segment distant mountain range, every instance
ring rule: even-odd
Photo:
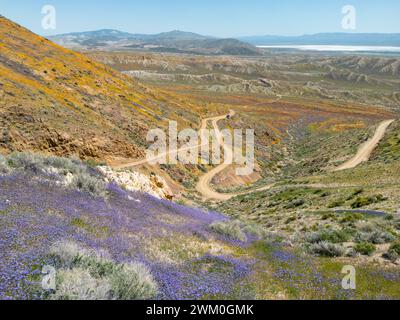
[[[156,34],[133,34],[111,29],[102,29],[102,30],[83,32],[70,33],[66,34],[52,36],[49,38],[59,41],[63,41],[70,42],[74,44],[85,45],[90,45],[92,46],[102,42],[134,41],[141,42],[168,41],[174,41],[203,40],[213,38],[194,33],[175,30],[174,31]]]
[[[50,36],[49,39],[65,47],[81,50],[107,50],[111,51],[130,50],[146,50],[160,52],[166,52],[192,54],[231,55],[240,55],[251,56],[262,55],[262,51],[255,46],[321,45],[362,46],[389,46],[400,47],[400,33],[390,34],[368,33],[322,33],[310,35],[294,36],[276,36],[272,35],[258,36],[253,36],[224,39],[176,30],[157,34],[135,34],[109,29],[85,32],[72,33]]]
[[[257,46],[268,45],[338,45],[361,46],[400,46],[400,33],[389,34],[371,33],[319,33],[319,34],[296,36],[276,36],[272,35],[241,37],[237,39]]]
[[[69,48],[93,50],[93,49],[110,50],[121,50],[144,49],[161,52],[167,52],[199,54],[215,54],[238,55],[245,55],[252,56],[261,54],[261,51],[254,46],[236,39],[220,39],[189,32],[185,32],[176,30],[174,31],[156,34],[134,34],[108,29],[103,30],[57,35],[49,37],[49,39],[61,45]]]

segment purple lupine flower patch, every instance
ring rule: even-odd
[[[107,186],[108,196],[104,198],[61,187],[46,179],[42,182],[41,177],[18,173],[7,176],[0,176],[0,300],[13,299],[41,299],[46,297],[40,288],[41,270],[44,265],[54,265],[49,253],[50,246],[59,241],[68,240],[90,249],[106,251],[116,263],[141,262],[149,268],[159,287],[158,299],[251,299],[258,296],[252,279],[266,266],[270,275],[269,281],[274,281],[294,298],[326,298],[347,299],[355,298],[355,292],[342,290],[340,269],[336,276],[322,271],[315,258],[286,247],[278,241],[264,243],[265,247],[258,247],[263,243],[254,235],[246,233],[246,241],[232,240],[229,236],[214,232],[210,225],[216,222],[228,222],[227,217],[215,212],[205,212],[198,209],[185,207],[138,192],[127,192],[114,183]],[[400,282],[400,275],[393,271],[378,271],[377,276],[385,281]],[[199,251],[190,252],[192,244]]]
[[[296,254],[292,252],[284,250],[277,245],[271,254],[271,259],[275,266],[274,278],[284,284],[289,290],[300,298],[305,294],[311,296],[323,298],[324,296],[329,297],[333,296],[337,299],[349,299],[353,297],[354,292],[343,289],[341,283],[340,272],[338,272],[339,278],[330,278],[321,272],[312,257],[302,254]]]
[[[160,229],[168,233],[162,236],[172,236],[176,233],[187,236],[197,236],[205,241],[216,237],[209,228],[210,223],[228,219],[222,215],[214,212],[204,212],[198,209],[185,207],[138,192],[126,192],[113,183],[108,186],[109,195],[107,199],[95,198],[84,193],[55,186],[49,182],[42,181],[37,177],[21,174],[0,177],[1,202],[0,237],[0,299],[31,299],[40,297],[27,291],[32,277],[38,274],[38,268],[47,263],[46,256],[52,244],[58,241],[68,239],[94,249],[107,250],[116,262],[140,261],[150,266],[156,277],[162,284],[161,296],[166,299],[177,298],[197,298],[207,295],[225,294],[235,279],[245,277],[250,271],[243,262],[225,257],[205,257],[197,261],[189,261],[182,267],[166,265],[160,266],[145,258],[146,239],[160,237]],[[224,268],[210,271],[199,267],[203,264],[219,266]],[[228,243],[233,244],[231,240],[225,239]],[[173,218],[180,222],[175,224]]]
[[[207,254],[201,258],[189,262],[178,269],[173,269],[160,265],[155,267],[155,276],[163,288],[163,292],[160,298],[181,300],[186,299],[221,298],[228,295],[238,288],[243,289],[240,284],[245,282],[251,271],[252,262],[240,260],[229,256],[215,256]],[[251,292],[243,290],[243,292],[235,292],[236,298],[250,298]]]

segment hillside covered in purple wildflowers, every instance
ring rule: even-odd
[[[139,192],[129,192],[114,183],[102,184],[100,175],[95,169],[78,162],[60,158],[48,159],[36,156],[12,155],[8,159],[2,158],[0,184],[0,299],[46,299],[60,297],[69,299],[82,298],[78,292],[57,294],[57,290],[64,290],[63,283],[72,274],[86,285],[95,286],[89,299],[97,297],[171,299],[263,299],[308,298],[349,299],[366,297],[381,298],[393,298],[398,292],[400,277],[399,271],[388,269],[383,272],[367,267],[361,269],[363,283],[367,286],[363,296],[357,296],[353,291],[344,291],[341,287],[340,263],[308,255],[293,247],[288,240],[276,234],[268,234],[258,227],[238,221],[233,221],[221,214],[183,206]],[[120,273],[129,270],[136,270],[141,288],[151,288],[151,295],[129,295],[112,288],[116,282],[115,269]],[[41,287],[43,266],[53,266],[63,279],[58,282],[56,290],[46,290]],[[84,172],[86,178],[70,187],[59,184],[66,172]],[[69,245],[64,245],[57,258],[52,254],[55,244],[68,241]],[[65,165],[65,172],[50,170],[43,163],[60,168]],[[368,288],[368,281],[373,276],[378,287]]]

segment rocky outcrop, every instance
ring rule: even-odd
[[[116,171],[106,166],[102,166],[97,168],[104,176],[107,182],[114,182],[129,191],[138,191],[147,193],[155,197],[162,199],[173,200],[173,194],[167,184],[165,180],[160,176],[152,175],[149,177],[140,173],[126,170]]]

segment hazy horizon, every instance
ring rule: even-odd
[[[104,28],[100,28],[102,29],[86,30],[69,32],[63,33],[57,33],[47,35],[49,36],[55,36],[69,34],[75,34],[83,33],[96,32],[105,30],[109,30],[132,34],[138,34],[149,35],[167,33],[178,31],[180,32],[191,33],[199,34],[199,35],[212,37],[219,38],[229,38],[264,37],[296,37],[309,36],[321,34],[353,34],[357,35],[370,34],[383,34],[381,35],[390,34],[400,34],[400,32],[374,32],[376,33],[370,32],[364,32],[366,33],[360,32],[321,32],[306,34],[291,35],[279,34],[257,34],[241,36],[233,36],[219,37],[214,35],[198,33],[190,30],[178,30],[180,29],[167,30],[155,33],[147,33],[131,32],[124,30],[120,29]]]
[[[314,0],[308,1],[290,1],[284,0],[279,2],[255,0],[231,3],[227,0],[222,0],[217,3],[210,0],[189,3],[178,0],[163,1],[159,0],[150,0],[145,3],[137,1],[126,2],[121,0],[110,1],[98,1],[88,0],[83,3],[73,0],[67,2],[58,0],[49,1],[33,0],[28,2],[19,0],[2,0],[1,14],[14,21],[41,35],[47,36],[66,33],[83,32],[105,29],[113,29],[131,33],[146,34],[155,34],[175,30],[179,30],[222,38],[271,35],[284,36],[297,36],[321,33],[336,33],[340,32],[359,33],[400,33],[400,22],[397,15],[400,10],[400,2],[393,0],[386,0],[378,2],[371,0],[353,0],[350,4],[346,1],[336,0],[327,3]],[[43,15],[41,11],[44,5],[51,5],[56,8],[57,16],[57,28],[53,30],[44,30],[41,25]],[[355,30],[343,30],[341,23],[343,17],[342,8],[349,4],[353,5],[357,11],[357,24]]]

